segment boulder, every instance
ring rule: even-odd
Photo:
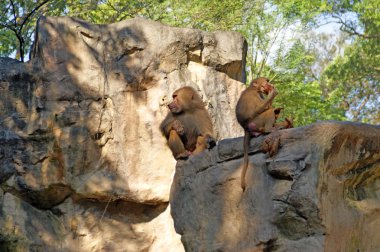
[[[331,122],[316,123],[308,126],[280,131],[281,146],[278,153],[271,158],[260,150],[265,136],[252,139],[250,145],[249,168],[246,176],[247,188],[243,193],[240,183],[243,149],[243,138],[223,139],[215,149],[183,162],[178,162],[172,187],[170,201],[176,231],[180,234],[186,251],[305,251],[312,252],[359,251],[380,251],[379,215],[380,209],[380,126],[348,122]]]
[[[175,233],[170,213],[169,194],[176,163],[159,129],[159,125],[168,112],[166,105],[173,91],[182,86],[190,85],[200,93],[212,117],[217,139],[235,137],[242,133],[234,118],[234,109],[238,96],[244,85],[246,42],[240,34],[235,32],[206,32],[194,29],[177,28],[141,18],[136,18],[109,25],[95,25],[67,17],[43,17],[39,20],[30,62],[23,63],[7,58],[0,58],[0,186],[0,250],[15,249],[34,251],[89,251],[184,251],[178,235]]]

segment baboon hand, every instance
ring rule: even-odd
[[[181,153],[174,158],[177,160],[185,160],[189,158],[189,157],[192,153],[190,151],[186,151],[182,153]]]
[[[209,136],[206,136],[206,141],[207,147],[206,145],[207,149],[211,149],[216,146],[216,141],[213,137]]]
[[[270,157],[271,157],[277,153],[279,148],[280,142],[280,135],[278,131],[274,131],[268,135],[265,139],[263,143],[262,148],[263,152],[267,153],[268,152]]]
[[[277,97],[278,92],[274,87],[272,90],[268,95],[268,99],[274,99],[275,97],[276,95]]]
[[[181,136],[185,134],[185,130],[183,124],[178,120],[174,120],[172,126],[172,128],[179,134],[177,135],[181,135]]]

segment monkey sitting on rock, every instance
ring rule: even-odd
[[[168,106],[170,111],[159,127],[161,131],[168,141],[168,145],[172,152],[175,159],[185,159],[192,155],[197,154],[206,149],[210,149],[216,145],[216,141],[213,135],[213,127],[211,119],[199,94],[191,87],[185,86],[175,91],[172,96],[173,100]]]
[[[244,130],[244,155],[243,168],[241,176],[241,186],[244,192],[246,187],[245,176],[248,166],[248,150],[251,137],[257,137],[266,133],[272,133],[265,140],[263,144],[263,151],[268,152],[271,157],[277,152],[279,145],[279,135],[275,133],[278,129],[294,127],[293,126],[292,120],[288,119],[281,123],[276,124],[276,120],[278,119],[280,113],[283,108],[272,108],[272,104],[277,92],[273,85],[269,81],[266,77],[259,77],[261,78],[254,79],[246,89],[242,93],[238,101],[236,108],[236,116],[237,120]]]

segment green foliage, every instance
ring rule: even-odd
[[[279,36],[285,27],[289,24],[288,20],[281,17],[282,13],[272,6],[268,5],[266,1],[262,1],[250,1],[245,4],[245,8],[244,25],[238,30],[244,35],[247,40],[248,44],[247,62],[248,74],[247,72],[248,79],[253,79],[259,76],[267,76],[266,70],[268,70],[267,64],[270,59],[272,50],[274,43],[281,43]]]
[[[0,30],[0,56],[7,56],[11,54],[12,52],[16,50],[16,45],[14,42],[15,39],[12,31],[7,29],[3,29],[5,30]]]
[[[241,21],[243,1],[215,0],[206,1],[202,0],[187,1],[181,0],[145,0],[141,1],[125,0],[107,0],[109,1],[99,0],[86,1],[80,0],[69,0],[67,3],[67,15],[77,17],[95,23],[110,23],[119,21],[137,16],[140,16],[172,25],[182,27],[197,28],[210,31],[215,30],[230,30],[235,28]]]
[[[299,20],[305,24],[311,22],[316,15],[320,14],[320,12],[328,8],[328,4],[326,0],[321,1],[313,0],[308,1],[304,0],[289,0],[285,1],[279,0],[274,0],[273,3],[280,9],[283,14],[285,19],[292,20]]]
[[[86,20],[92,23],[111,23],[138,16],[142,16],[154,20],[162,20],[165,16],[167,3],[162,0],[145,0],[141,1],[127,0],[107,0],[109,1],[101,0],[69,0],[67,3],[67,9],[66,14],[70,16]]]
[[[26,0],[28,1],[20,0],[8,0],[0,2],[0,37],[1,41],[0,48],[0,55],[3,56],[15,53],[15,58],[24,61],[25,54],[29,51],[32,43],[36,21],[42,15],[59,15],[64,10],[65,6],[63,1],[58,1],[40,0],[36,1]]]
[[[286,107],[283,113],[285,117],[289,117],[293,118],[296,126],[306,125],[321,120],[345,120],[344,110],[335,106],[338,97],[335,94],[330,97],[324,97],[317,81],[306,83],[299,82],[291,78],[283,76],[278,80],[276,82],[276,87],[278,88],[280,95],[276,98],[276,102],[273,104],[277,107]]]
[[[337,58],[327,67],[324,73],[327,84],[328,92],[332,92],[336,90],[342,90],[341,99],[348,108],[347,108],[351,118],[356,121],[361,121],[375,124],[380,122],[380,101],[379,97],[380,91],[380,45],[374,45],[371,41],[358,39],[355,43],[353,43],[350,47],[346,48],[345,55]]]
[[[366,122],[376,124],[380,124],[380,100],[379,96],[380,92],[380,12],[377,10],[380,5],[380,0],[364,0],[362,1],[340,1],[335,3],[332,15],[341,25],[341,29],[352,36],[353,41],[345,50],[345,54],[339,56],[325,69],[323,77],[326,83],[327,92],[333,93],[338,89],[341,94],[341,102],[346,109],[351,120]],[[348,20],[347,22],[344,16],[348,13],[355,13],[358,18],[356,21]]]
[[[248,81],[259,76],[266,76],[273,80],[279,90],[280,95],[276,99],[276,106],[286,106],[285,115],[294,117],[296,125],[303,125],[320,120],[334,119],[345,120],[347,115],[349,119],[380,124],[379,99],[380,55],[380,13],[378,9],[380,0],[339,0],[335,1],[297,0],[283,1],[279,0],[143,0],[6,0],[0,2],[0,55],[13,55],[22,61],[31,46],[36,20],[42,15],[66,15],[82,19],[94,23],[112,23],[139,16],[179,27],[197,28],[208,31],[221,30],[233,30],[241,32],[248,41],[247,66]],[[322,21],[340,23],[343,33],[334,40],[331,35],[308,33]]]
[[[233,1],[227,0],[212,0],[208,1],[200,0],[191,1],[175,0],[170,2],[171,15],[170,19],[175,20],[174,24],[183,27],[197,28],[210,31],[217,30],[234,30],[242,21],[243,9],[242,9],[244,1],[240,0]]]
[[[275,77],[274,82],[279,92],[274,104],[277,107],[285,107],[284,116],[294,118],[295,125],[306,125],[321,120],[345,120],[345,110],[336,105],[339,101],[339,96],[336,94],[323,95],[322,89],[318,81],[314,80],[311,69],[314,63],[315,56],[305,48],[301,41],[296,41],[288,53],[281,57],[277,58],[277,64],[278,68]]]

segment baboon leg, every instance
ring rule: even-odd
[[[198,136],[197,138],[196,147],[194,151],[193,150],[193,154],[197,154],[201,152],[207,148],[206,138],[203,136]]]
[[[168,145],[171,150],[173,154],[176,159],[183,158],[188,156],[188,152],[185,148],[183,143],[180,137],[176,131],[175,130],[171,130],[169,135],[168,144]]]

